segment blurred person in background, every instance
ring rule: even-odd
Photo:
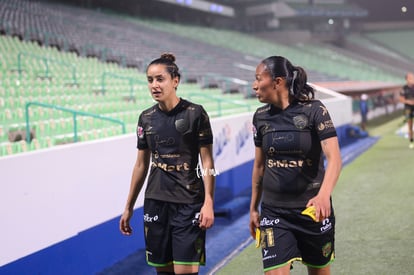
[[[361,129],[365,131],[366,131],[366,124],[367,124],[369,108],[368,103],[368,95],[364,93],[365,94],[362,94],[360,98],[360,102],[359,107],[360,105],[361,123]]]
[[[400,94],[400,100],[404,105],[404,115],[405,119],[407,122],[408,129],[409,147],[410,149],[414,149],[413,135],[413,128],[414,106],[414,75],[411,71],[405,75],[406,82]]]
[[[119,226],[122,233],[126,235],[132,234],[130,223],[133,212],[134,205],[142,188],[149,168],[150,168],[144,200],[144,232],[146,248],[146,259],[148,264],[156,268],[156,272],[160,275],[175,274],[198,274],[200,265],[205,265],[205,247],[206,229],[210,228],[214,222],[213,198],[215,181],[213,172],[214,168],[212,153],[213,135],[208,115],[202,106],[188,101],[177,96],[176,92],[180,79],[180,73],[175,61],[175,56],[171,54],[163,54],[160,58],[153,60],[148,66],[146,71],[149,90],[157,104],[145,110],[140,114],[137,127],[137,158],[132,174],[130,188],[125,209],[121,217]],[[200,173],[199,156],[205,173]]]
[[[318,100],[314,100],[314,89],[307,84],[307,74],[301,67],[292,65],[290,61],[280,56],[272,56],[263,60],[257,67],[253,88],[259,101],[267,104],[257,109],[253,117],[255,152],[252,177],[252,188],[249,226],[251,235],[256,241],[256,246],[261,247],[263,264],[265,274],[289,274],[294,261],[299,260],[306,265],[309,274],[330,274],[330,265],[334,258],[334,243],[335,219],[331,196],[341,171],[342,163],[336,130],[326,107]],[[327,162],[326,170],[324,164],[324,156]]]

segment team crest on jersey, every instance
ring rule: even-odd
[[[183,134],[187,133],[188,132],[192,129],[189,129],[190,125],[189,121],[185,119],[177,119],[175,122],[175,126],[177,131]]]
[[[306,116],[302,115],[298,115],[294,117],[293,116],[293,121],[296,128],[300,129],[304,129],[308,124],[308,118]]]
[[[143,127],[139,126],[137,128],[137,134],[139,138],[143,138],[144,136],[144,132]]]

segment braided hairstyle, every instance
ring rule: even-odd
[[[179,69],[175,62],[176,58],[175,57],[172,53],[163,53],[160,57],[152,61],[147,67],[146,71],[148,71],[148,68],[152,65],[161,64],[166,66],[167,71],[171,76],[173,78],[178,77],[179,81],[181,76],[179,72]]]
[[[307,84],[307,75],[305,71],[302,67],[292,65],[290,61],[284,57],[280,56],[270,56],[261,62],[265,67],[267,72],[271,75],[272,79],[276,79],[278,77],[282,77],[286,79],[286,88],[288,89],[290,96],[294,97],[296,100],[303,101],[308,101],[314,98],[314,90],[311,86]]]

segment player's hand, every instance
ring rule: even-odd
[[[259,228],[260,228],[260,215],[258,211],[250,211],[250,215],[249,228],[250,233],[253,239],[256,239],[256,229]]]
[[[325,197],[318,194],[318,195],[310,199],[307,204],[306,207],[314,206],[315,208],[315,220],[320,222],[331,215],[331,205],[330,198],[329,196]]]
[[[127,235],[129,235],[128,236],[132,234],[132,229],[130,226],[130,220],[132,216],[133,212],[128,210],[125,210],[120,219],[119,226],[119,228],[122,234]]]
[[[200,211],[199,222],[199,227],[204,230],[208,229],[212,227],[214,223],[214,212],[213,207],[205,204],[201,209]]]

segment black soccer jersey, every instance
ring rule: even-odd
[[[180,101],[174,109],[168,112],[162,111],[157,104],[142,112],[139,118],[137,129],[137,149],[150,149],[152,153],[151,158],[151,166],[145,196],[147,198],[178,203],[195,203],[204,201],[204,188],[203,181],[198,169],[199,147],[205,145],[212,144],[213,140],[211,127],[208,115],[201,105],[197,105],[181,98]]]
[[[407,85],[404,85],[402,90],[401,95],[402,96],[406,99],[414,99],[414,87],[411,87]],[[414,105],[405,104],[405,107],[408,108],[414,108]]]
[[[270,104],[258,108],[253,117],[254,133],[254,142],[257,147],[261,147],[265,155],[265,167],[263,181],[263,203],[277,207],[304,207],[310,198],[316,195],[325,175],[323,154],[320,142],[325,139],[336,136],[336,131],[330,116],[325,106],[318,99],[306,103],[294,102],[284,110],[278,108]]]

